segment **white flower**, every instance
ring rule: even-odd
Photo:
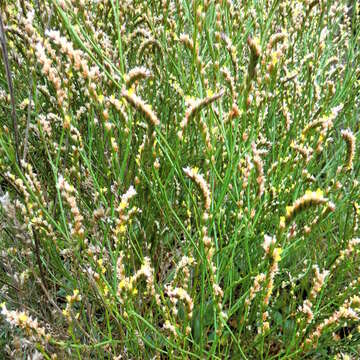
[[[11,204],[10,203],[10,198],[8,192],[7,192],[2,196],[0,196],[0,203],[2,207],[3,207],[5,211],[9,208]]]

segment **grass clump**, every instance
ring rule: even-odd
[[[2,46],[0,132],[0,214],[1,218],[0,251],[0,358],[59,359],[330,359],[357,358],[360,351],[359,168],[359,7],[356,1],[247,1],[169,0],[165,1],[13,0],[1,5],[1,42]]]

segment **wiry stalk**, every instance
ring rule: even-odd
[[[11,113],[14,136],[15,149],[16,161],[21,168],[20,162],[18,146],[19,148],[19,140],[17,123],[16,114],[15,104],[15,100],[12,81],[10,68],[9,64],[7,48],[5,33],[2,18],[2,12],[0,12],[0,38],[2,53],[5,69],[7,80],[11,101],[11,105],[12,109]]]

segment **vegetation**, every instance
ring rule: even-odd
[[[12,0],[1,3],[1,29],[2,61],[0,68],[0,219],[0,358],[18,359],[357,359],[360,352],[360,266],[359,105],[360,100],[359,3],[340,0],[229,1],[221,0]]]

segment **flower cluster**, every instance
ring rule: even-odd
[[[43,342],[47,342],[51,339],[51,335],[46,332],[45,328],[40,326],[38,320],[35,318],[33,318],[25,311],[8,310],[4,302],[1,306],[1,313],[5,318],[8,323],[13,327],[17,327],[25,331],[27,336],[33,336],[39,341]]]

